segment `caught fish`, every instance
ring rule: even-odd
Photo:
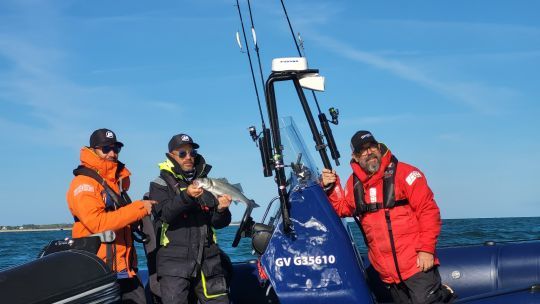
[[[243,191],[240,184],[236,184],[232,185],[224,178],[217,179],[207,178],[198,178],[193,181],[193,184],[197,187],[202,188],[210,192],[216,196],[219,196],[225,194],[231,196],[233,201],[237,203],[240,202],[246,204],[247,207],[253,208],[260,207],[253,200],[249,199],[242,193]]]

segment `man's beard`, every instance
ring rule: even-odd
[[[379,171],[381,162],[379,158],[374,154],[371,154],[365,161],[359,162],[360,167],[366,172],[371,175]],[[374,162],[368,162],[372,159],[376,159],[378,161]]]

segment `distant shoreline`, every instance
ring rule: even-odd
[[[34,229],[22,229],[4,230],[0,230],[0,233],[19,232],[32,232],[51,231],[57,231],[72,230],[72,228],[70,227],[68,228],[52,228]]]

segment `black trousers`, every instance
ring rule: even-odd
[[[161,299],[163,304],[186,304],[190,303],[217,304],[228,304],[229,300],[228,295],[219,296],[215,298],[207,299],[204,292],[200,275],[196,278],[185,278],[173,276],[161,276],[159,279],[161,294],[162,298]],[[196,302],[198,298],[199,302]]]
[[[453,295],[441,283],[441,278],[437,268],[438,267],[434,267],[425,273],[421,271],[399,284],[390,284],[389,289],[395,304],[426,304],[447,303],[451,303],[453,299]]]
[[[144,287],[139,277],[137,276],[131,278],[122,279],[116,280],[120,286],[122,297],[121,303],[130,304],[147,304],[146,299]]]

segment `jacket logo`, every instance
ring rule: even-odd
[[[406,178],[406,182],[407,182],[409,186],[411,186],[417,178],[421,178],[423,176],[417,171],[412,171]]]
[[[114,138],[114,133],[111,131],[107,131],[105,135],[107,138]]]
[[[76,196],[82,192],[94,192],[94,187],[88,184],[81,184],[73,191],[73,195]]]

